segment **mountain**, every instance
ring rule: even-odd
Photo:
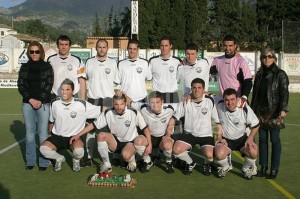
[[[55,27],[70,28],[74,28],[81,31],[86,32],[90,31],[92,24],[95,19],[95,13],[97,13],[100,19],[100,22],[103,27],[104,23],[104,19],[110,14],[112,7],[115,14],[122,12],[125,7],[130,6],[130,0],[67,0],[26,0],[26,1],[16,6],[9,8],[10,13],[17,20],[36,19],[40,19],[42,22]]]

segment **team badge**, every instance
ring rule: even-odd
[[[161,121],[161,123],[166,123],[167,119],[166,118],[162,118]]]
[[[67,64],[67,69],[70,71],[72,71],[73,67],[70,63],[68,66]]]
[[[234,118],[233,121],[234,124],[237,125],[239,124],[239,118]]]
[[[140,73],[138,74],[142,73],[143,69],[141,67],[137,67],[139,68],[136,68],[137,73]]]
[[[208,109],[204,107],[204,108],[201,109],[202,114],[205,115],[207,114],[208,110]]]
[[[106,74],[110,74],[111,70],[110,68],[105,68],[105,72]]]
[[[127,120],[124,122],[126,127],[129,127],[131,123],[131,122]]]
[[[173,66],[170,66],[169,69],[170,72],[173,73],[175,69]]]
[[[78,112],[72,111],[70,114],[71,117],[74,118],[76,117],[77,113]]]
[[[197,73],[201,73],[202,72],[202,68],[200,67],[196,67],[196,69],[195,69]]]

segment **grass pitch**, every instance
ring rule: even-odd
[[[298,166],[299,158],[298,151],[300,140],[300,125],[299,121],[300,115],[300,94],[290,94],[290,108],[291,110],[286,118],[286,129],[282,130],[281,136],[282,146],[282,155],[280,171],[276,180],[267,180],[263,178],[255,177],[250,181],[243,178],[240,170],[242,163],[241,157],[236,153],[233,154],[233,161],[234,169],[226,175],[225,179],[220,179],[216,177],[216,171],[210,176],[204,176],[201,172],[203,159],[197,147],[193,150],[192,155],[197,165],[191,176],[184,176],[179,169],[175,169],[175,173],[170,175],[165,173],[162,169],[156,166],[152,167],[149,173],[143,174],[138,171],[131,175],[139,181],[134,188],[98,187],[91,187],[86,185],[88,176],[96,172],[96,167],[83,168],[79,173],[72,172],[72,159],[70,153],[62,152],[66,155],[67,161],[63,166],[61,172],[52,172],[52,165],[44,172],[40,172],[37,166],[31,171],[25,170],[24,156],[25,148],[25,143],[22,141],[25,136],[25,131],[21,109],[21,97],[18,93],[17,89],[0,89],[1,96],[0,101],[0,127],[1,131],[0,148],[1,153],[0,156],[0,199],[26,199],[39,198],[41,199],[54,198],[141,198],[145,199],[152,198],[229,198],[243,198],[247,199],[260,198],[300,198],[300,193],[299,189],[300,181],[300,167]],[[119,168],[113,167],[113,174],[118,175],[123,175],[127,174],[126,170]],[[96,162],[101,163],[100,159],[97,157]],[[19,140],[21,144],[16,144]]]

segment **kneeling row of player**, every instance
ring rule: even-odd
[[[204,157],[203,172],[206,176],[211,174],[211,165],[214,159],[221,165],[218,169],[218,176],[223,178],[232,167],[231,160],[231,150],[238,150],[245,155],[245,159],[242,170],[247,180],[257,173],[257,168],[255,163],[258,152],[257,146],[254,142],[254,137],[259,127],[259,120],[247,104],[243,107],[237,107],[238,99],[235,89],[228,89],[224,91],[223,100],[218,101],[210,96],[204,94],[205,82],[199,78],[195,78],[191,84],[192,91],[190,100],[183,101],[177,104],[164,104],[161,93],[153,92],[149,94],[149,104],[137,103],[132,103],[130,107],[126,107],[126,98],[124,94],[113,96],[113,107],[101,113],[99,107],[84,101],[73,98],[72,92],[74,88],[73,82],[67,79],[61,84],[61,97],[52,103],[50,121],[51,136],[41,145],[40,151],[47,158],[56,160],[54,171],[59,171],[65,158],[56,151],[69,147],[73,152],[73,171],[80,171],[79,161],[84,155],[83,143],[79,137],[95,129],[102,129],[106,126],[109,132],[100,131],[97,135],[98,149],[103,162],[99,172],[112,172],[112,167],[109,157],[109,152],[121,154],[124,160],[128,163],[127,170],[135,173],[137,166],[135,158],[136,153],[142,157],[144,161],[140,172],[147,172],[153,164],[150,157],[153,148],[159,148],[166,157],[166,173],[174,173],[172,155],[185,163],[183,174],[190,175],[196,164],[189,155],[189,151],[198,143],[201,147]],[[174,134],[175,120],[179,120],[183,117],[184,129],[182,134]],[[211,117],[216,122],[217,139],[215,143],[213,136]],[[86,118],[97,118],[96,120],[85,127]],[[251,130],[250,135],[245,134],[247,125]],[[141,135],[137,129],[141,129]]]

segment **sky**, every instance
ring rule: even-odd
[[[0,0],[0,7],[9,8],[20,4],[26,1],[27,0]]]

